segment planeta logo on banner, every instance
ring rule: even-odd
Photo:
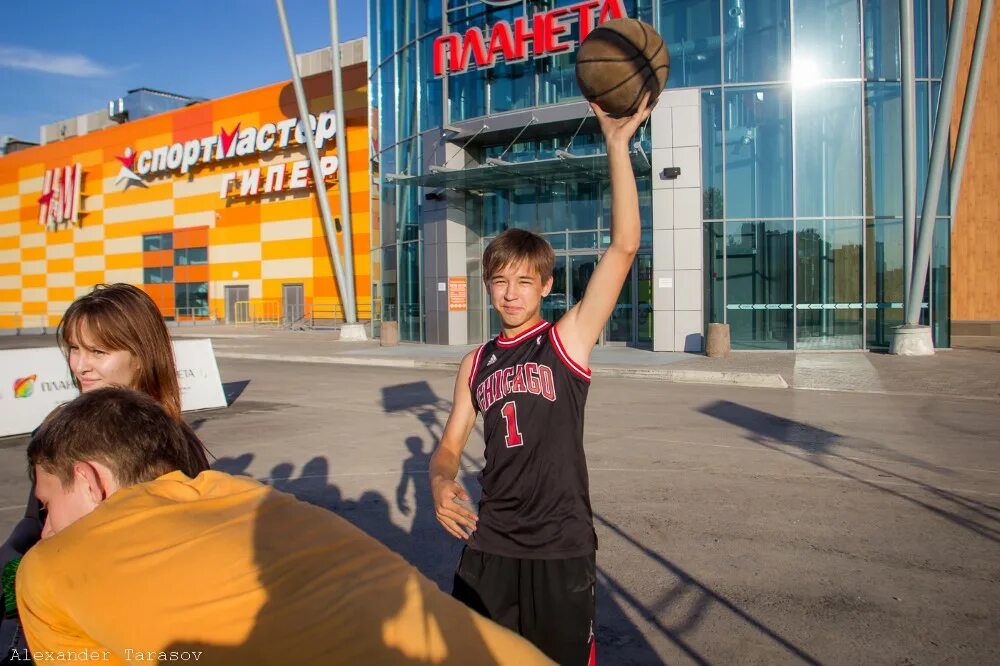
[[[40,207],[38,221],[40,225],[57,229],[59,224],[78,223],[79,219],[81,180],[83,171],[81,163],[69,166],[51,169],[46,171],[43,178],[42,191],[38,201]]]
[[[512,23],[505,20],[499,21],[484,30],[478,27],[469,28],[463,33],[446,33],[435,39],[433,57],[434,73],[436,77],[465,72],[474,64],[477,69],[492,68],[500,62],[513,63],[527,61],[531,55],[535,58],[546,57],[574,50],[596,26],[612,19],[625,18],[627,14],[622,0],[587,0],[575,4],[537,13],[530,17],[522,16],[515,18]],[[499,7],[515,4],[517,0],[482,0],[488,5]],[[578,23],[578,36],[573,39],[572,26]]]
[[[221,127],[220,134],[145,150],[135,153],[127,147],[123,156],[117,158],[123,165],[116,182],[124,182],[126,190],[131,183],[141,184],[143,178],[160,173],[177,171],[184,175],[196,166],[288,148],[293,142],[304,146],[305,140],[301,122],[293,117],[276,123],[267,123],[259,127],[241,128],[241,122],[230,130]],[[238,176],[241,182],[238,192],[240,196],[250,196],[262,191],[267,193],[287,189],[296,189],[308,186],[309,161],[292,162],[268,166],[263,185],[260,181],[260,167],[222,175],[220,198],[237,193],[232,186]],[[336,115],[334,111],[326,111],[317,116],[309,115],[310,124],[318,151],[336,134]],[[320,158],[324,178],[336,174],[338,159],[334,155]]]

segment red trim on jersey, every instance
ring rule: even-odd
[[[530,337],[542,331],[551,324],[543,320],[531,328],[525,331],[513,338],[505,338],[502,332],[496,339],[496,343],[499,347],[508,348],[519,344]]]
[[[596,653],[596,638],[592,636],[590,640],[591,641],[590,650],[588,661],[588,666],[596,666],[597,662]]]
[[[553,326],[550,331],[550,337],[557,354],[566,366],[575,374],[582,379],[589,382],[591,378],[592,373],[590,369],[585,368],[576,362],[568,355],[558,334],[556,326]]]
[[[473,365],[468,382],[470,389],[472,389],[476,375],[478,372],[483,351],[486,345],[479,345],[473,360]]]

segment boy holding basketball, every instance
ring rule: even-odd
[[[596,548],[583,443],[584,409],[590,380],[589,357],[612,311],[640,244],[639,201],[627,143],[650,113],[648,93],[633,116],[614,119],[592,103],[606,141],[612,194],[612,240],[589,281],[583,298],[554,325],[542,320],[539,310],[553,283],[554,252],[544,238],[524,230],[510,229],[491,242],[483,255],[483,276],[492,304],[502,319],[502,334],[465,357],[458,372],[452,409],[441,441],[432,458],[429,470],[437,520],[452,536],[467,540],[455,576],[453,595],[492,620],[522,634],[560,664],[584,664],[595,660],[593,625],[595,614]],[[480,476],[482,491],[478,516],[459,503],[470,498],[456,480],[460,457],[479,413],[483,413],[487,463]]]

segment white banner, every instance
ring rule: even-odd
[[[0,350],[0,437],[28,433],[34,430],[55,407],[78,396],[65,360],[57,347]],[[183,411],[225,407],[226,400],[210,339],[191,340],[174,340],[174,347]]]

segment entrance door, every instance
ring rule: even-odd
[[[302,283],[282,284],[282,320],[285,325],[292,326],[299,324],[304,317],[304,286]]]
[[[248,303],[249,299],[249,289],[248,285],[229,285],[224,288],[225,311],[226,323],[231,324],[240,323],[240,310],[245,317],[248,312],[248,305],[236,305],[239,303]]]

